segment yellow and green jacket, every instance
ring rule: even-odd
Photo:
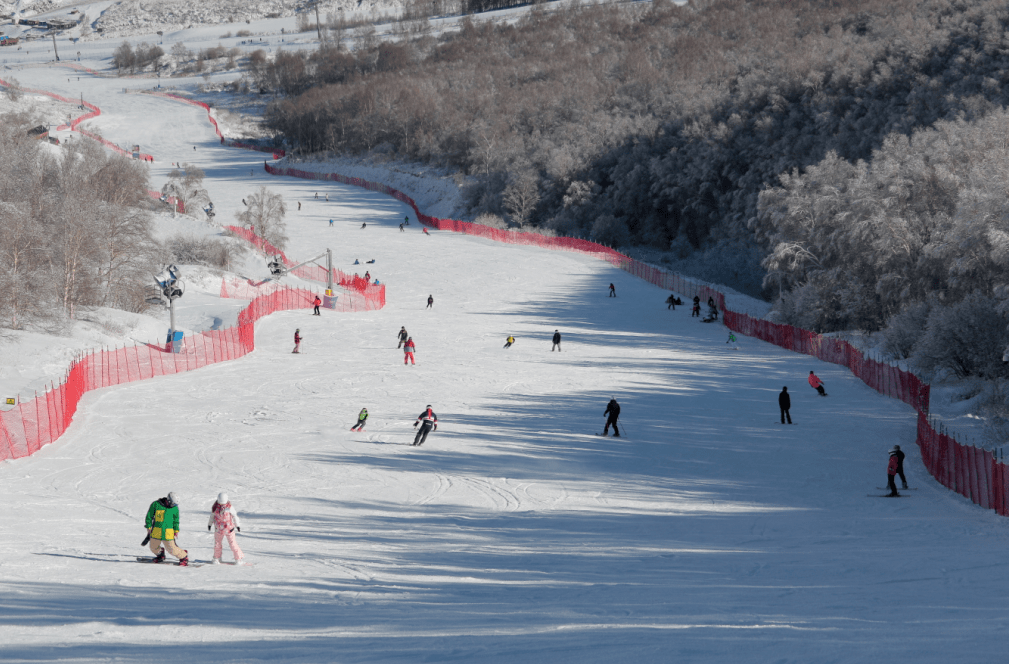
[[[169,506],[168,498],[161,498],[150,505],[145,521],[145,527],[151,530],[151,538],[161,540],[174,540],[179,530],[179,515],[178,506]]]

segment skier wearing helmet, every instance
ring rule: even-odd
[[[421,446],[426,440],[427,435],[432,431],[436,431],[438,418],[432,409],[430,403],[418,417],[413,426],[417,427],[419,423],[421,425],[416,434],[413,446]]]
[[[404,354],[404,365],[406,365],[408,361],[415,366],[414,352],[415,354],[416,348],[414,342],[412,341],[412,337],[408,337],[408,338],[403,346]]]
[[[235,532],[240,532],[240,522],[237,512],[231,504],[228,495],[224,492],[220,492],[216,501],[212,506],[211,514],[208,524],[208,531],[215,527],[215,542],[213,564],[221,564],[223,539],[226,537],[235,559],[235,565],[244,565],[244,558],[243,553],[236,541]]]
[[[149,542],[150,549],[155,555],[153,562],[160,563],[166,559],[166,551],[179,559],[179,566],[188,566],[188,552],[178,547],[175,540],[179,530],[179,517],[178,502],[174,492],[170,492],[166,497],[160,498],[152,503],[149,508],[145,520],[145,527],[149,530],[145,543]]]

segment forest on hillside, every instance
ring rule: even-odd
[[[817,330],[939,329],[939,318],[953,307],[968,307],[987,336],[990,348],[1006,345],[1004,259],[1005,179],[1001,177],[1009,77],[1009,6],[989,0],[697,1],[680,6],[661,0],[649,4],[536,7],[514,23],[467,18],[459,31],[433,35],[424,20],[413,21],[397,41],[380,41],[365,27],[311,54],[281,53],[252,67],[255,86],[282,93],[268,111],[268,121],[302,152],[366,153],[371,150],[459,169],[476,179],[468,197],[473,214],[497,215],[510,225],[585,237],[620,247],[638,245],[703,257],[723,282],[776,301],[778,318]],[[988,350],[984,360],[932,366],[959,374],[1009,375]],[[894,357],[926,353],[920,339],[891,344]]]

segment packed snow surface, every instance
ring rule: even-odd
[[[239,361],[86,394],[68,434],[32,457],[0,465],[0,661],[107,661],[502,662],[997,662],[1007,622],[1001,560],[1009,542],[1005,520],[947,491],[927,477],[914,447],[914,411],[869,389],[843,369],[743,337],[733,349],[721,324],[702,325],[685,307],[667,311],[664,292],[593,258],[439,232],[424,236],[415,221],[399,232],[407,208],[389,197],[341,185],[266,176],[260,154],[221,146],[198,108],[122,91],[118,80],[88,79],[85,96],[104,110],[94,124],[120,145],[137,143],[156,157],[151,176],[157,187],[177,160],[204,167],[220,221],[232,219],[243,197],[262,184],[286,196],[290,255],[305,258],[332,247],[342,270],[370,273],[388,285],[388,306],[362,314],[291,312],[272,315],[256,325],[257,350]],[[211,503],[224,489],[244,520],[239,540],[251,567],[138,565],[145,512],[151,502],[173,490],[181,499],[181,542],[193,561],[209,562],[213,538],[205,529]],[[881,499],[888,450],[895,442],[907,450],[908,498]],[[61,68],[34,68],[30,85],[75,97],[82,89]],[[413,421],[431,403],[441,424],[423,447],[412,447]],[[620,438],[600,437],[605,404],[614,396],[622,406]],[[416,366],[404,366],[395,335],[405,325],[418,347]],[[788,385],[795,425],[779,425],[776,396]],[[811,368],[825,381],[830,397],[818,398],[805,382]],[[362,406],[372,414],[363,433],[348,431]],[[304,334],[303,355],[291,354],[294,329]],[[563,334],[561,353],[549,350],[555,328]],[[200,307],[225,307],[205,293]]]

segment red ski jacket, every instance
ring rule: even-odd
[[[892,476],[896,475],[897,471],[898,461],[896,454],[890,456],[887,471],[888,475]]]
[[[814,374],[811,373],[809,376],[808,381],[811,387],[816,388],[822,385],[822,381]]]

